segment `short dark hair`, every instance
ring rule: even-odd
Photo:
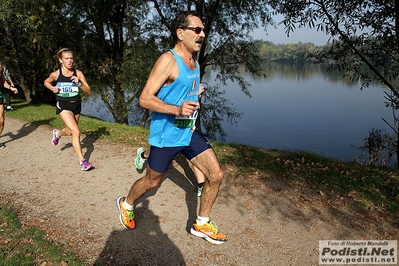
[[[177,32],[178,29],[185,29],[188,25],[188,17],[191,16],[199,17],[199,16],[196,12],[188,11],[181,11],[183,12],[179,12],[173,20],[171,24],[172,36],[175,43],[179,42],[178,41]]]

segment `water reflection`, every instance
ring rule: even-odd
[[[363,145],[363,139],[371,128],[383,128],[390,133],[389,127],[381,120],[382,117],[392,122],[391,110],[385,107],[382,87],[375,83],[368,88],[360,91],[360,83],[349,79],[343,79],[342,73],[337,72],[327,73],[321,66],[307,65],[295,65],[271,64],[267,78],[260,78],[254,79],[249,75],[244,74],[252,85],[251,90],[252,98],[245,98],[235,84],[229,84],[225,94],[235,105],[236,109],[244,114],[236,127],[224,122],[223,126],[227,133],[226,142],[236,142],[259,147],[289,150],[307,150],[334,158],[350,161],[361,154],[352,145],[359,146]],[[211,75],[208,80],[213,80]]]

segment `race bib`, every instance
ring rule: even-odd
[[[196,130],[195,129],[195,124],[198,114],[198,110],[197,110],[190,116],[176,116],[175,119],[174,126],[180,128],[191,128],[192,131]]]
[[[79,94],[79,89],[77,85],[75,83],[71,82],[57,82],[56,86],[60,89],[58,93],[60,97],[71,97],[75,96]]]

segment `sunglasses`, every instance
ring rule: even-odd
[[[204,28],[198,27],[186,27],[183,29],[188,29],[193,31],[197,34],[200,34],[203,30],[205,34]]]

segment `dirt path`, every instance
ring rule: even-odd
[[[0,174],[0,198],[3,203],[10,203],[18,209],[23,223],[28,226],[37,225],[43,228],[51,240],[68,244],[73,251],[90,264],[107,265],[318,265],[318,240],[343,239],[398,239],[398,222],[376,209],[371,210],[363,209],[349,198],[334,194],[324,195],[300,184],[273,177],[260,177],[250,171],[246,177],[234,177],[226,167],[226,177],[212,212],[212,219],[218,224],[221,231],[230,238],[225,245],[213,245],[186,232],[195,217],[198,203],[194,188],[188,180],[194,180],[194,176],[184,160],[179,160],[172,165],[160,187],[144,196],[136,207],[136,229],[129,231],[120,226],[115,200],[118,195],[126,195],[132,183],[144,174],[136,173],[133,162],[136,149],[92,139],[88,136],[82,138],[84,152],[95,167],[92,171],[84,172],[80,170],[69,138],[62,138],[58,147],[51,146],[51,129],[32,125],[7,117],[6,126],[0,139],[7,147],[0,151],[3,161]]]

